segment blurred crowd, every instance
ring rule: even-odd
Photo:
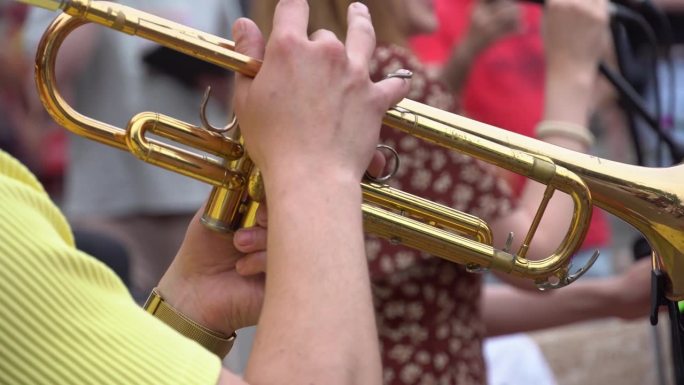
[[[73,223],[78,246],[112,266],[141,300],[156,284],[177,250],[188,222],[208,196],[208,186],[143,163],[129,154],[77,137],[57,125],[42,108],[33,83],[33,58],[40,35],[54,15],[14,2],[2,1],[0,11],[0,148],[21,160],[36,174]],[[452,109],[471,118],[529,136],[536,136],[538,126],[549,113],[547,49],[544,42],[544,9],[539,5],[503,0],[409,0],[403,16],[393,16],[416,24],[416,30],[402,30],[403,36],[379,33],[380,43],[388,43],[377,56],[378,76],[393,71],[395,64],[419,63],[415,83],[424,82],[424,89],[409,96],[444,109]],[[157,111],[199,125],[199,106],[203,91],[209,84],[214,89],[210,117],[218,126],[229,119],[232,78],[228,73],[142,41],[88,25],[66,40],[57,71],[62,92],[79,112],[122,128],[136,112]],[[437,173],[437,162],[465,169],[462,161],[428,148],[418,153],[415,142],[388,134],[383,139],[406,153],[408,166],[398,172],[396,184],[419,193],[434,189],[436,198],[495,217],[524,206],[529,182],[516,174],[485,169],[496,177],[496,187],[462,187],[454,181],[468,176]],[[585,151],[623,162],[636,162],[631,145],[635,142],[656,143],[649,129],[637,120],[641,137],[632,140],[631,117],[625,113],[618,93],[604,80],[598,77],[587,102],[591,107],[587,122],[597,142]],[[129,0],[120,2],[214,34],[230,37],[230,24],[242,15],[251,15],[266,31],[270,1],[211,0],[198,5],[188,0]],[[615,279],[633,266],[632,243],[636,237],[596,208],[587,238],[574,266],[583,266],[597,248],[602,254],[585,279]],[[396,304],[390,276],[400,277],[403,291],[413,283],[408,265],[422,263],[423,256],[407,254],[369,239],[372,275],[384,290],[389,304]],[[682,86],[670,92],[660,88],[661,105],[668,106],[672,96],[679,100],[663,120],[675,136],[681,136],[684,119]],[[528,352],[535,368],[526,380],[537,384],[556,383],[532,342],[515,340],[520,352]],[[675,44],[671,49],[674,69],[684,66],[682,27],[675,28]],[[661,5],[675,26],[684,13],[684,7],[674,0]],[[399,366],[394,374],[386,374],[387,383],[420,383]],[[636,79],[637,87],[652,106],[654,95],[653,79]],[[611,44],[605,44],[606,50],[596,55],[613,68],[619,61]],[[335,16],[325,17],[321,6],[319,27],[333,29]],[[617,315],[627,319],[645,315],[644,307]],[[392,350],[383,352],[392,359],[403,354],[399,344],[389,345]],[[660,62],[659,76],[669,80],[669,63]],[[380,305],[381,320],[391,327],[394,321]],[[504,384],[500,374],[489,372],[490,384]],[[238,366],[246,362],[246,347],[234,361]],[[469,275],[461,270],[453,276],[471,283]],[[421,12],[435,12],[435,26],[428,15],[421,20]],[[487,305],[474,304],[470,311],[488,310]],[[648,299],[646,288],[636,303],[644,304]],[[394,310],[409,318],[415,316],[407,309]],[[491,277],[486,286],[499,285],[499,278]],[[411,55],[396,52],[395,46],[412,51]],[[503,346],[503,357],[517,355]],[[456,296],[455,289],[448,285],[444,293]],[[478,323],[473,333],[486,336]],[[674,84],[684,84],[684,76],[676,76]],[[571,29],[562,38],[574,39]],[[423,276],[420,285],[435,279]],[[463,324],[476,323],[464,315]],[[480,294],[466,290],[457,295]],[[423,269],[441,271],[437,265]],[[374,1],[367,1],[372,14]],[[465,363],[469,356],[458,353]],[[450,188],[459,193],[443,193]],[[486,199],[468,195],[482,194]]]
[[[55,129],[55,124],[49,120],[43,108],[38,104],[35,89],[32,85],[32,56],[23,51],[23,30],[29,10],[28,6],[12,2],[4,2],[0,11],[0,33],[3,49],[0,55],[0,94],[2,103],[0,121],[0,147],[21,159],[38,174],[56,199],[61,192],[63,172],[65,165],[65,134],[63,130]]]

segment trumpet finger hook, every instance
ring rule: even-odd
[[[387,174],[382,176],[376,177],[372,176],[367,172],[365,173],[365,177],[372,182],[377,183],[383,183],[395,176],[400,166],[400,158],[398,153],[395,149],[390,146],[382,144],[378,144],[375,149],[385,149],[389,151],[394,159],[394,166],[391,171]]]
[[[208,102],[210,98],[211,92],[211,88],[212,87],[208,86],[203,96],[200,108],[200,118],[203,128],[210,131],[218,133],[224,133],[234,128],[237,124],[237,118],[234,113],[232,120],[225,126],[221,128],[215,127],[210,123],[208,119],[206,110]]]
[[[542,282],[537,284],[538,289],[542,291],[561,288],[568,285],[572,283],[578,279],[583,275],[591,268],[598,258],[600,254],[600,250],[595,250],[592,256],[585,265],[574,273],[569,274],[562,278],[556,283],[552,283],[548,281]],[[568,270],[572,269],[572,264],[568,265]]]

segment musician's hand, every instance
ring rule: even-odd
[[[250,251],[239,245],[248,239],[252,250],[265,250],[265,229],[259,226],[240,230],[233,235],[217,233],[206,228],[200,223],[201,209],[192,220],[180,249],[174,260],[158,285],[159,291],[168,303],[196,322],[213,330],[229,334],[240,328],[256,324],[263,300],[263,275],[257,275],[249,277],[242,276],[236,272],[236,263],[241,258],[250,258]],[[246,251],[246,256],[239,250]]]
[[[241,233],[236,235],[234,243],[237,249],[246,255],[237,261],[236,268],[237,272],[241,275],[246,276],[261,274],[266,272],[266,263],[267,255],[266,251],[267,231],[267,205],[264,203],[259,206],[256,214],[256,218],[258,226],[255,230]]]
[[[515,1],[509,0],[479,0],[475,3],[471,12],[470,23],[464,42],[471,50],[474,57],[493,43],[508,34],[515,32],[520,28],[521,18],[520,6]]]
[[[282,175],[333,180],[360,180],[370,160],[377,142],[383,113],[405,96],[409,88],[407,81],[395,78],[373,83],[369,76],[369,61],[375,46],[375,38],[368,11],[361,3],[353,3],[349,10],[347,40],[343,44],[329,31],[320,30],[307,37],[306,14],[296,7],[280,8],[275,14],[273,31],[267,46],[245,43],[263,41],[254,23],[245,19],[239,20],[234,31],[238,51],[259,58],[265,49],[264,61],[260,71],[253,80],[239,75],[236,80],[235,107],[249,153],[264,174],[267,190],[274,175]]]

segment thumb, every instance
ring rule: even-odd
[[[367,169],[367,174],[371,175],[372,177],[377,178],[381,176],[387,162],[385,156],[380,150],[376,149],[374,153],[370,163]]]
[[[381,101],[384,109],[388,109],[392,106],[398,103],[407,96],[410,90],[410,79],[412,74],[411,71],[401,69],[394,74],[388,75],[388,77],[383,80],[378,82],[374,85],[381,95]]]
[[[263,36],[256,24],[252,20],[245,18],[240,18],[233,23],[232,32],[235,39],[235,52],[251,57],[255,59],[262,60],[264,55],[265,45]],[[235,101],[240,102],[246,95],[246,88],[251,83],[251,79],[241,74],[236,74],[236,84]]]
[[[239,18],[233,25],[232,31],[235,39],[235,48],[236,52],[249,56],[255,59],[261,60],[263,59],[265,46],[264,39],[259,29],[252,20],[245,18]]]

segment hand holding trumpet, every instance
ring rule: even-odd
[[[370,161],[377,142],[382,114],[391,106],[399,102],[408,91],[408,82],[401,79],[388,79],[375,84],[369,79],[368,64],[375,45],[375,38],[368,12],[364,6],[356,3],[350,6],[349,30],[346,43],[342,43],[330,31],[320,30],[306,37],[306,21],[294,19],[302,16],[288,14],[274,20],[274,30],[266,47],[264,64],[254,79],[238,75],[236,87],[235,106],[249,154],[265,175],[266,185],[274,167],[289,170],[282,175],[295,174],[305,178],[317,175],[341,176],[359,182]],[[236,24],[237,50],[246,43],[240,39],[250,39],[257,43],[263,38],[250,20],[241,20]],[[255,44],[244,54],[260,59],[264,52]],[[298,163],[308,168],[301,170],[291,167],[292,161],[298,158],[304,161]],[[324,97],[320,92],[321,81],[326,84]],[[266,105],[254,102],[263,99],[270,101]],[[281,85],[273,91],[272,83]],[[349,103],[352,99],[359,103]]]

